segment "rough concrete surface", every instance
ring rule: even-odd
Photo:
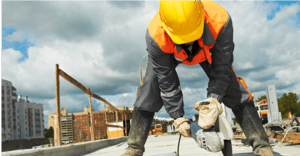
[[[146,150],[143,156],[175,156],[174,152],[177,150],[177,146],[179,137],[179,135],[160,135],[156,137],[149,136],[145,146]],[[211,153],[199,147],[192,138],[187,138],[181,137],[179,152],[179,156],[220,156],[224,155],[220,152],[216,153]],[[86,156],[96,156],[100,155],[103,156],[118,156],[122,154],[126,151],[127,145],[126,141],[118,144],[104,148],[88,154],[83,155]],[[300,156],[300,145],[296,145],[284,144],[283,146],[279,146],[273,149],[275,156]],[[255,156],[252,152],[252,148],[248,146],[243,146],[240,140],[232,140],[233,148],[233,156]]]
[[[6,152],[2,152],[1,155],[6,156],[81,156],[87,153],[91,152],[120,143],[121,142],[125,142],[127,139],[127,137],[117,137],[119,138],[107,139],[99,140],[87,142],[78,143],[69,145],[65,145],[57,147],[48,147],[36,149],[15,150],[13,151]]]

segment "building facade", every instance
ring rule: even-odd
[[[43,105],[29,101],[27,95],[25,99],[22,99],[22,97],[20,94],[18,97],[18,102],[16,102],[16,107],[18,111],[19,116],[17,119],[20,126],[20,130],[22,130],[18,132],[21,134],[21,139],[27,139],[27,140],[31,139],[44,138],[44,122]]]
[[[27,140],[38,138],[44,138],[43,132],[44,130],[43,109],[43,105],[35,103],[29,101],[27,96],[24,100],[20,94],[18,98],[17,91],[10,81],[2,79],[2,142],[10,140],[28,139]]]
[[[65,109],[61,110],[61,137],[62,143],[78,142],[91,141],[91,117],[89,111],[90,108],[84,108],[84,112],[68,113]],[[106,122],[105,117],[105,111],[93,111],[94,121],[94,130],[95,140],[103,138],[111,138],[120,136],[124,136],[124,130],[120,128],[108,128],[105,126]],[[58,138],[56,132],[58,127],[56,123],[57,121],[57,114],[56,113],[48,115],[48,128],[53,127],[54,131],[54,139]],[[107,120],[108,124],[116,125],[116,113],[109,110],[106,111]],[[118,112],[118,125],[123,126],[125,125],[125,116]],[[129,128],[130,125],[129,119],[130,120],[132,116],[132,111],[128,110],[123,112],[127,113],[126,114],[126,121]],[[123,116],[124,122],[122,119]],[[71,129],[72,126],[72,131]]]
[[[2,79],[2,124],[2,142],[9,140],[13,140],[18,139],[17,132],[18,125],[17,124],[17,110],[16,105],[17,99],[16,88],[11,85],[13,84],[9,81]]]

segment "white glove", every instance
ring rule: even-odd
[[[175,126],[175,130],[179,133],[185,137],[191,137],[190,131],[190,127],[189,122],[188,124],[189,119],[181,117],[182,118],[178,118],[174,121],[173,125]]]
[[[218,116],[221,114],[222,114],[223,110],[221,105],[218,101],[217,99],[211,98],[205,99],[207,100],[197,102],[194,106],[195,109],[199,111],[199,115],[198,124],[201,128],[206,129],[208,129],[213,126],[216,121]]]

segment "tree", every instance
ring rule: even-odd
[[[54,137],[54,131],[52,126],[51,126],[48,131],[48,132],[45,133],[45,137],[48,137],[46,138],[50,137]]]
[[[257,98],[259,99],[255,102],[259,102],[265,99],[267,99],[266,96],[267,95],[263,95],[263,96]]]
[[[289,92],[288,94],[284,93],[281,98],[278,98],[278,103],[279,111],[281,112],[282,116],[282,118],[286,118],[288,117],[288,113],[291,112],[294,114],[300,114],[300,105],[299,98],[296,93]]]

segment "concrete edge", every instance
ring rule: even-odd
[[[110,139],[105,139],[93,141],[79,143],[68,145],[61,146],[57,147],[48,147],[36,149],[17,150],[13,151],[3,152],[2,153],[3,156],[37,156],[81,156],[88,153],[98,150],[105,147],[117,144],[122,142],[127,141],[127,136],[123,137],[121,137]]]

